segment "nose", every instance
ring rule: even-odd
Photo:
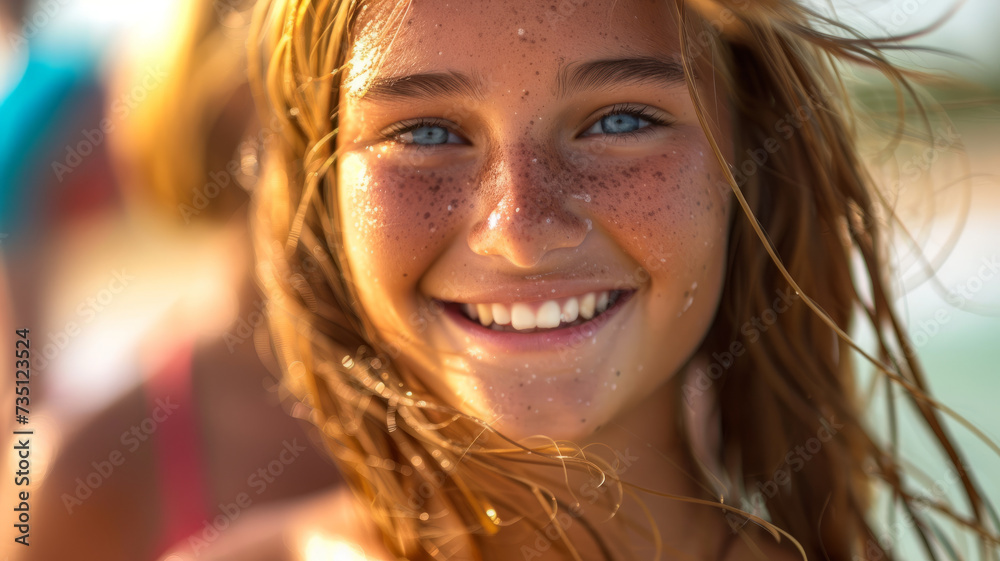
[[[572,248],[581,245],[591,228],[591,221],[574,210],[572,168],[551,155],[543,156],[540,150],[532,150],[522,146],[504,150],[496,150],[488,160],[478,180],[479,215],[468,236],[469,247],[477,254],[501,256],[518,268],[532,268],[539,264],[548,253],[561,248]]]

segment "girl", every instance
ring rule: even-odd
[[[874,483],[889,491],[930,558],[954,551],[953,538],[938,530],[942,517],[977,537],[981,558],[995,558],[999,539],[978,483],[951,440],[889,299],[880,197],[859,158],[838,69],[843,61],[877,67],[906,92],[907,78],[879,54],[890,41],[866,40],[792,0],[588,1],[399,1],[273,0],[260,3],[251,40],[251,81],[270,135],[256,201],[259,280],[268,297],[271,338],[288,387],[306,406],[353,490],[363,517],[330,519],[320,536],[334,534],[333,548],[388,559],[891,559],[899,534],[880,533],[868,518]],[[877,332],[877,353],[863,355],[908,398],[948,462],[948,483],[966,497],[963,511],[906,478],[896,448],[865,430],[855,390],[850,332],[856,313]],[[864,265],[859,276],[850,274],[854,257]]]

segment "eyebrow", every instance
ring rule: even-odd
[[[627,84],[657,84],[668,87],[674,87],[684,83],[686,79],[683,67],[679,62],[651,57],[605,59],[561,65],[557,75],[556,93],[560,97],[565,97],[573,91],[582,90],[606,89]],[[445,97],[463,97],[481,100],[485,98],[484,82],[480,77],[452,70],[373,79],[365,90],[358,92],[359,99],[366,102],[419,100],[433,100]]]
[[[561,67],[558,73],[557,84],[557,96],[564,97],[574,90],[605,89],[612,87],[618,87],[624,84],[649,84],[673,87],[684,83],[686,79],[683,66],[679,62],[672,60],[665,60],[653,57],[634,57],[628,58],[606,59],[570,64]]]
[[[425,73],[385,78],[375,78],[364,91],[360,93],[360,99],[366,101],[433,100],[443,97],[467,97],[481,100],[484,96],[482,80],[457,71],[444,71],[446,72]]]

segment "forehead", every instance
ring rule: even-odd
[[[679,58],[678,34],[674,16],[667,2],[651,0],[401,0],[374,3],[368,6],[355,23],[354,38],[347,60],[347,72],[344,77],[345,93],[349,96],[362,92],[371,79],[447,69],[483,76],[490,83],[502,83],[514,75],[541,75],[575,61],[627,56],[651,56],[663,59]]]

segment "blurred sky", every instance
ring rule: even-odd
[[[1000,33],[996,32],[1000,17],[1000,2],[992,0],[808,0],[823,13],[835,13],[838,18],[870,34],[898,34],[916,30],[933,23],[957,6],[957,13],[939,29],[919,42],[974,58],[976,63],[951,64],[949,69],[959,71],[972,78],[1000,79]],[[36,0],[28,3],[34,7],[34,13],[27,16],[29,36],[36,35],[45,44],[82,43],[100,46],[115,40],[122,31],[128,30],[145,38],[151,44],[161,38],[164,31],[172,22],[175,0],[145,0],[141,2],[126,0]],[[940,61],[914,59],[915,64],[927,63],[938,65]],[[226,10],[226,0],[216,0],[222,13]]]

